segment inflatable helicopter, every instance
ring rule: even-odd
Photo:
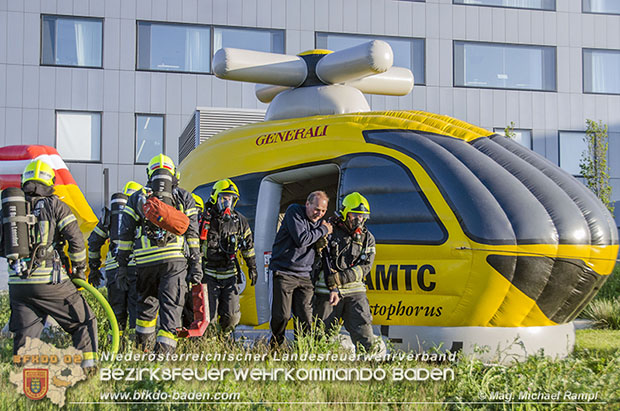
[[[574,319],[597,292],[614,267],[618,251],[618,233],[613,218],[600,201],[581,183],[546,159],[507,138],[450,117],[418,111],[372,112],[363,94],[406,95],[413,88],[413,76],[407,68],[392,67],[393,53],[387,42],[373,41],[341,51],[313,50],[293,56],[223,48],[214,57],[214,72],[219,78],[260,83],[255,90],[260,101],[270,103],[264,122],[227,130],[201,144],[181,163],[182,185],[207,200],[213,182],[229,177],[238,185],[241,195],[237,208],[247,217],[254,231],[259,280],[255,287],[245,287],[241,296],[242,323],[268,329],[271,279],[267,269],[280,214],[292,203],[304,203],[307,193],[320,188],[330,194],[331,213],[346,194],[357,190],[369,200],[372,214],[367,226],[377,239],[376,262],[366,280],[375,331],[392,341],[396,348],[419,350],[435,346],[472,353],[476,346],[489,346],[490,356],[500,352],[522,358],[543,349],[547,355],[565,356],[574,348]]]

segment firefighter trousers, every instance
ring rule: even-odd
[[[314,291],[314,287],[310,278],[285,274],[275,271],[273,277],[273,290],[271,322],[270,325],[272,333],[271,346],[281,345],[284,341],[285,337],[285,330],[291,315],[298,320],[302,330],[305,332],[309,331],[312,320],[312,305],[311,303]]]
[[[13,354],[17,354],[18,349],[26,343],[26,337],[39,338],[45,324],[45,319],[47,315],[51,316],[64,330],[72,336],[73,346],[77,349],[82,351],[83,358],[82,367],[93,366],[97,351],[97,320],[91,308],[70,279],[57,284],[9,284],[11,314],[9,328],[14,334]]]
[[[329,332],[342,319],[346,330],[348,331],[355,346],[359,343],[366,349],[366,352],[370,352],[375,338],[372,329],[372,318],[368,300],[366,294],[360,292],[342,296],[339,302],[336,306],[329,305],[329,294],[316,294],[314,302],[314,313],[320,320],[324,321],[326,331]]]
[[[167,350],[174,350],[177,344],[176,337],[177,328],[181,328],[181,318],[185,296],[188,287],[186,282],[187,268],[187,260],[178,260],[168,261],[164,260],[157,265],[137,266],[137,281],[136,286],[138,294],[136,330],[136,338],[138,342],[148,340],[155,335],[157,320],[159,313],[159,329],[156,340],[159,345],[164,344]]]
[[[136,270],[135,266],[129,266],[127,271],[129,290],[120,290],[116,281],[116,275],[119,269],[106,270],[106,274],[108,291],[108,300],[117,320],[119,327],[121,331],[125,330],[127,326],[127,321],[129,321],[129,328],[133,330],[136,326],[137,297],[136,284]]]
[[[226,333],[232,332],[240,320],[241,315],[240,310],[239,294],[236,276],[224,279],[218,279],[209,275],[205,274],[202,281],[207,284],[208,291],[210,318],[210,323],[215,323],[219,315],[219,323],[223,331]]]

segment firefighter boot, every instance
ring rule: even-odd
[[[154,332],[146,334],[142,333],[136,332],[135,342],[138,350],[145,352],[149,352],[152,350],[155,343],[156,334]]]

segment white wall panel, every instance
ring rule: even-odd
[[[7,53],[6,62],[10,64],[23,64],[24,34],[24,13],[8,12],[7,15],[6,37],[7,47]]]
[[[26,13],[24,17],[23,52],[23,63],[26,65],[34,65],[38,66],[40,61],[40,32],[39,28],[41,23],[40,15],[37,13]]]
[[[121,0],[105,0],[105,17],[108,18],[120,18],[121,16],[120,14],[121,10],[120,3],[121,5]],[[59,13],[61,13],[60,10],[60,2],[63,0],[58,0],[59,2],[58,6],[59,8]]]
[[[74,110],[86,110],[88,103],[88,97],[87,93],[88,87],[88,74],[87,70],[77,69],[73,69],[71,75],[71,83],[69,83],[70,87],[71,97],[71,108]]]
[[[23,77],[23,85],[22,90],[23,94],[22,103],[23,107],[28,108],[39,108],[39,66],[24,66],[22,71]]]
[[[55,148],[55,110],[40,109],[38,116],[38,125],[37,144],[47,145]]]
[[[197,23],[198,21],[197,16],[198,4],[198,0],[184,0],[182,3],[182,22]]]

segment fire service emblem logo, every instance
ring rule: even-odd
[[[45,397],[48,391],[49,384],[48,369],[23,369],[23,389],[26,396],[33,400],[39,400]]]

